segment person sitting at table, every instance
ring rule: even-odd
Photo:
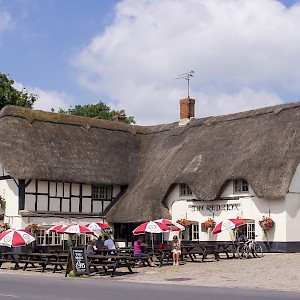
[[[116,249],[114,241],[106,235],[104,237],[104,244],[103,248],[106,249],[112,250]]]
[[[97,250],[103,249],[104,245],[104,241],[102,240],[102,236],[99,236],[96,242],[96,246]]]
[[[173,254],[173,265],[179,265],[179,259],[181,252],[181,245],[180,240],[179,242],[177,235],[173,236],[173,239],[171,243],[171,251]]]
[[[156,266],[150,257],[149,254],[143,253],[141,247],[147,247],[148,245],[144,243],[143,242],[143,237],[141,236],[139,236],[137,240],[134,243],[134,257],[143,258],[148,258],[149,265],[152,267],[156,267]]]
[[[86,252],[87,255],[91,255],[95,254],[96,250],[97,250],[96,245],[96,240],[97,239],[93,238],[88,242]]]

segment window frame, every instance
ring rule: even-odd
[[[249,185],[247,180],[243,179],[235,179],[233,183],[233,191],[235,194],[244,193],[248,193],[249,191]]]
[[[193,194],[193,193],[191,189],[187,184],[181,183],[179,187],[179,192],[180,196],[192,196]]]
[[[200,224],[198,223],[196,224],[191,224],[192,236],[192,240],[195,241],[199,241],[200,235]]]
[[[91,188],[91,198],[94,200],[110,200],[112,199],[113,191],[113,186],[111,185],[92,185]]]

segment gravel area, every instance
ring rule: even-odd
[[[105,278],[109,280],[146,283],[186,285],[197,286],[228,287],[235,287],[255,289],[263,289],[300,292],[300,253],[289,253],[287,254],[267,254],[260,258],[253,258],[244,260],[223,258],[218,261],[212,259],[208,259],[204,262],[182,262],[179,266],[167,265],[153,268],[147,267],[134,267],[134,274],[123,273],[123,275],[114,277],[92,274],[91,279]],[[20,270],[11,270],[4,263],[0,269],[0,273],[11,273],[15,272],[26,275],[56,276],[65,277],[63,272],[52,274],[50,270],[43,273],[33,270],[24,271]]]

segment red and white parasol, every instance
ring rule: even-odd
[[[57,233],[62,234],[66,233],[67,234],[90,234],[98,236],[95,232],[91,230],[84,226],[76,224],[72,224],[64,227],[57,231]]]
[[[148,221],[150,222],[146,222],[140,225],[134,230],[133,229],[133,234],[136,235],[145,234],[145,232],[154,233],[170,232],[170,228],[166,225],[162,223],[155,221]]]
[[[245,224],[244,221],[245,220],[237,219],[227,219],[223,221],[216,225],[217,226],[213,229],[212,234],[217,234],[225,230],[228,230],[233,229],[240,226]]]
[[[10,229],[0,234],[0,245],[2,246],[13,247],[24,246],[29,244],[34,241],[35,241],[35,239],[30,232],[24,229],[14,230],[15,229]]]
[[[93,231],[100,231],[106,229],[110,229],[112,228],[108,225],[103,223],[97,222],[94,222],[87,224],[84,226]]]
[[[154,222],[158,222],[163,223],[163,224],[168,226],[171,232],[172,231],[181,231],[185,230],[185,227],[178,223],[170,220],[168,219],[157,219],[159,220],[155,220]]]
[[[46,230],[46,234],[49,234],[53,232],[56,232],[68,226],[69,225],[55,225]]]

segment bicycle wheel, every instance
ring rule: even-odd
[[[249,249],[247,245],[245,244],[240,244],[237,248],[237,253],[240,259],[247,259],[249,254]]]
[[[263,253],[261,245],[257,243],[255,243],[254,246],[254,250],[255,256],[259,258],[263,257]]]

